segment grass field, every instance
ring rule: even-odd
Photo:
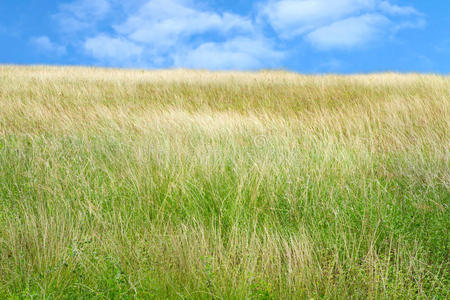
[[[450,76],[398,74],[304,76],[285,72],[217,73],[202,71],[144,71],[83,68],[0,66],[0,296],[8,298],[72,299],[77,298],[296,299],[343,298],[371,299],[398,298],[444,299],[449,297],[450,281],[449,245],[450,211]]]

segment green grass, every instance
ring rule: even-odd
[[[74,68],[26,67],[1,67],[0,88],[0,296],[13,299],[30,298],[60,299],[87,298],[157,298],[220,299],[415,298],[444,299],[449,297],[450,166],[449,162],[450,80],[448,76],[387,74],[346,76],[304,76],[281,72],[243,73],[217,73],[190,71],[135,71]]]

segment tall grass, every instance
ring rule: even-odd
[[[215,73],[199,71],[133,71],[86,68],[1,66],[0,71],[0,294],[7,298],[237,298],[257,299],[300,298],[445,298],[449,296],[450,167],[449,163],[450,81],[449,76],[388,74],[341,76],[305,76],[283,72],[237,73]]]

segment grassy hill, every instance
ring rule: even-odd
[[[30,67],[0,66],[0,294],[10,298],[187,298],[191,299],[368,298],[428,298],[443,299],[449,296],[450,163],[450,78],[445,76],[406,74],[385,74],[342,76],[306,76],[284,72],[239,73],[176,70],[170,71],[148,71],[61,67]]]

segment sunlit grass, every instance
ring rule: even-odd
[[[83,68],[17,67],[0,66],[0,294],[6,297],[73,298],[242,298],[263,299],[294,298],[447,298],[449,291],[449,230],[450,167],[449,163],[450,79],[446,76],[399,74],[340,76],[305,76],[282,72],[238,73],[217,73],[198,71],[132,71]]]

